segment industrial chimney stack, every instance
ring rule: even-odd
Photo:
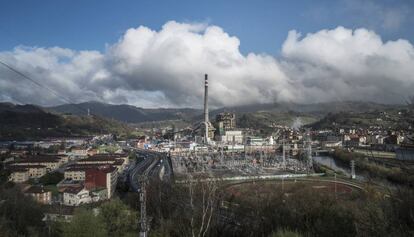
[[[208,105],[208,76],[209,75],[205,74],[205,87],[204,104],[204,114],[205,132],[205,142],[208,143],[208,138],[209,122]]]

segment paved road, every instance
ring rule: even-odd
[[[163,180],[170,181],[173,174],[172,168],[169,161],[169,157],[164,153],[155,152],[146,150],[136,150],[137,162],[136,160],[135,166],[130,168],[128,175],[128,182],[131,190],[135,192],[140,192],[140,185],[138,180],[139,176],[143,175],[150,179],[158,179]]]

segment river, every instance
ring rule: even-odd
[[[314,156],[313,158],[314,162],[328,167],[337,172],[340,172],[349,177],[351,176],[351,171],[350,164],[347,166],[346,166],[342,163],[338,162],[335,160],[330,156]],[[364,175],[360,174],[358,174],[357,169],[355,172],[357,181],[358,180],[365,180],[367,179]]]

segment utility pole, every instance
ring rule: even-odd
[[[147,195],[146,191],[146,187],[148,180],[148,178],[144,175],[140,175],[138,178],[141,188],[139,196],[140,196],[140,219],[140,229],[139,236],[142,237],[146,237],[148,236],[149,228],[146,210],[146,195]]]
[[[335,199],[337,199],[337,177],[336,172],[335,170],[334,177],[334,183],[335,187],[334,185],[335,191]]]
[[[285,141],[283,137],[282,146],[282,163],[283,161],[282,165],[284,170],[286,170],[286,164],[285,149]]]
[[[313,169],[313,163],[312,154],[312,150],[311,143],[312,145],[310,132],[311,131],[307,130],[307,148],[306,146],[307,159],[308,173],[310,173]]]

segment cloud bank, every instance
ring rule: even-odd
[[[231,36],[217,26],[193,23],[181,23],[169,21],[158,32],[144,26],[128,29],[118,42],[108,46],[105,52],[91,51],[79,51],[57,47],[49,48],[19,46],[10,51],[0,52],[0,59],[58,93],[71,101],[80,102],[94,100],[117,104],[126,103],[144,107],[200,107],[202,103],[204,73],[208,73],[210,78],[210,102],[214,107],[259,103],[284,102],[309,103],[345,100],[362,100],[386,103],[401,103],[405,97],[414,94],[414,47],[409,41],[401,39],[394,41],[383,42],[377,33],[362,28],[353,30],[340,27],[330,30],[322,30],[302,37],[298,31],[290,31],[282,46],[281,55],[277,57],[269,55],[250,53],[244,56],[239,49],[240,41],[237,37]],[[49,105],[66,103],[54,95],[0,66],[0,100]]]

